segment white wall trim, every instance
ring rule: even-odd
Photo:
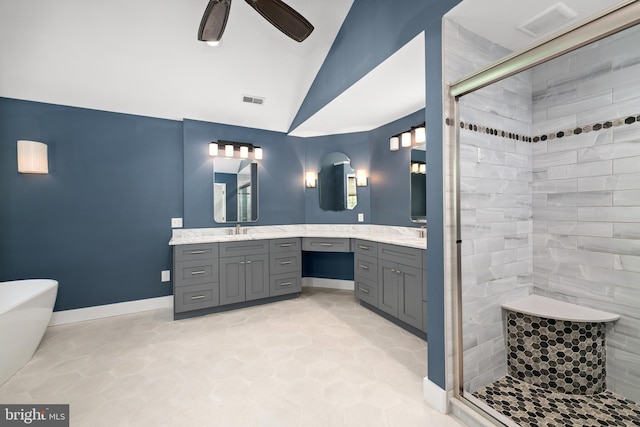
[[[59,325],[123,315],[158,309],[173,307],[173,295],[168,296],[103,305],[77,309],[54,312],[52,315],[49,326]]]
[[[423,398],[426,404],[432,408],[444,414],[449,413],[449,404],[446,390],[444,390],[434,383],[429,380],[427,376],[423,380]]]
[[[302,287],[312,287],[333,289],[346,290],[355,290],[355,285],[353,280],[349,280],[327,279],[323,278],[304,277],[302,280]]]

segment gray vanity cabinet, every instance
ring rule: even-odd
[[[244,241],[242,242],[226,242],[220,244],[220,256],[219,260],[220,278],[220,306],[269,297],[269,258],[267,241]]]
[[[354,243],[354,281],[355,297],[375,307],[378,307],[378,292],[379,288],[378,283],[378,270],[377,243],[358,239]]]
[[[424,286],[423,263],[424,251],[419,249],[387,244],[378,244],[378,273],[380,290],[379,295],[379,308],[406,323],[422,331],[424,327],[423,319],[424,315]]]
[[[301,273],[302,269],[301,238],[291,238],[289,239],[276,239],[270,241],[270,279],[269,288],[270,296],[277,296],[301,292],[302,288],[302,280]]]
[[[177,313],[219,306],[219,296],[218,253],[218,243],[213,243],[202,244],[184,245],[174,247],[174,312]]]

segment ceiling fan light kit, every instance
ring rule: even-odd
[[[298,42],[302,42],[310,35],[314,28],[312,24],[296,11],[280,0],[245,0],[248,4],[275,27],[289,37]],[[231,5],[231,0],[209,0],[200,24],[198,35],[198,40],[206,42],[211,45],[216,45],[220,42],[227,23]]]

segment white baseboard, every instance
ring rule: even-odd
[[[302,280],[302,287],[313,287],[333,289],[346,290],[354,290],[355,286],[354,281],[350,280],[326,279],[322,278],[304,277]]]
[[[173,295],[161,297],[110,304],[84,308],[54,312],[52,315],[49,326],[59,325],[103,318],[165,308],[169,308],[173,307]]]
[[[429,380],[427,376],[423,380],[423,397],[426,404],[432,408],[444,414],[448,413],[449,409],[448,401],[447,392],[434,383]]]

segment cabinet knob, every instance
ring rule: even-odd
[[[291,282],[284,282],[280,284],[280,287],[287,287],[293,285],[293,283]]]
[[[359,265],[359,268],[365,270],[369,270],[369,267],[364,265]]]
[[[189,252],[193,255],[199,254],[203,254],[206,252],[203,250],[197,250]]]
[[[364,288],[360,288],[360,292],[367,294],[371,293],[370,292],[368,289]]]
[[[292,261],[283,261],[279,264],[282,265],[289,265],[293,263]]]
[[[203,299],[206,297],[203,295],[199,295],[197,296],[193,296],[192,295],[191,300],[198,300]]]
[[[321,243],[321,246],[326,246],[324,247],[333,246],[333,244],[331,243]]]
[[[245,263],[250,264],[252,263],[252,261],[248,261]]]
[[[358,245],[359,249],[368,250],[370,250],[370,247],[368,246],[362,245]]]
[[[206,271],[202,270],[198,270],[200,271],[193,271],[192,270],[191,275],[201,275],[206,273]]]
[[[290,243],[284,243],[280,244],[280,247],[290,247],[293,245]]]

